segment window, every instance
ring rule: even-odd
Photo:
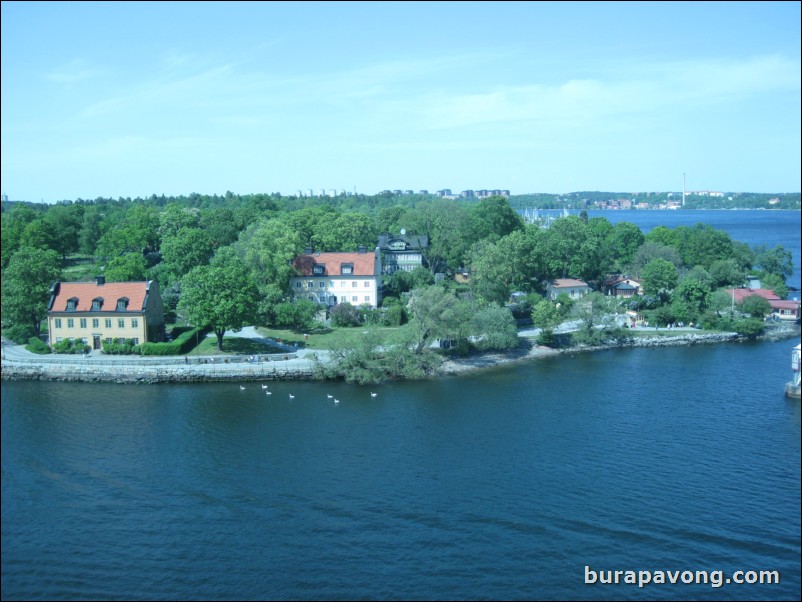
[[[307,288],[311,289],[312,288],[314,283],[312,281],[308,281],[310,282],[307,282]]]
[[[318,275],[323,275],[325,272],[325,266],[321,264],[315,264],[313,268],[313,274]]]
[[[58,319],[55,319],[55,328],[61,328],[62,326],[62,322],[60,318],[56,318]]]
[[[87,328],[87,319],[85,318],[81,318],[79,322],[80,322],[80,328],[84,329]]]
[[[112,339],[111,337],[108,337],[104,339],[107,344],[111,344],[113,340]]]
[[[56,343],[61,343],[62,341],[62,337],[57,337],[56,339]]]
[[[296,288],[299,288],[300,289],[302,285],[300,281],[296,281]]]
[[[70,318],[68,318],[67,321],[67,327],[70,328],[74,328],[74,319]]]
[[[365,303],[370,303],[370,295],[365,295],[364,299]]]
[[[112,319],[108,318],[106,318],[104,322],[106,328],[111,328],[112,326]],[[111,342],[110,339],[109,342]]]
[[[124,319],[118,319],[118,328],[124,328]]]
[[[92,311],[98,311],[102,308],[103,300],[102,298],[97,298],[92,301]]]
[[[352,288],[356,288],[358,284],[356,281],[352,281]]]
[[[128,299],[126,298],[122,298],[117,301],[117,311],[125,311],[127,308],[128,303]]]
[[[78,299],[76,298],[71,298],[67,300],[67,304],[66,309],[68,311],[75,311],[77,307],[78,303]]]
[[[137,318],[133,318],[131,321],[131,326],[134,328],[138,328],[138,320]]]
[[[324,289],[326,285],[326,283],[325,282],[321,281],[319,284],[319,288]]]
[[[95,318],[93,318],[92,323],[92,327],[95,328],[99,328],[99,319]]]
[[[139,339],[138,337],[134,337],[132,340],[134,345],[139,345]]]
[[[84,337],[82,337],[81,340],[82,344],[84,344],[84,345],[88,344],[88,338]]]
[[[358,303],[358,297],[357,295],[353,295],[351,298],[352,301],[356,303],[357,301]]]
[[[371,287],[370,286],[370,281],[365,281],[364,283],[364,287],[367,288]]]
[[[341,267],[341,274],[352,274],[353,272],[353,264],[342,264]]]

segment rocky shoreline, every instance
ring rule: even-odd
[[[299,359],[259,364],[241,363],[197,364],[167,363],[160,365],[146,364],[141,362],[95,363],[91,361],[71,362],[22,361],[5,358],[2,363],[2,380],[34,380],[131,384],[149,384],[179,382],[212,382],[286,380],[315,380],[311,361]],[[502,366],[517,362],[548,358],[569,354],[638,347],[649,348],[745,341],[746,339],[734,333],[684,333],[672,336],[637,337],[625,343],[591,347],[581,346],[559,349],[537,346],[529,338],[522,338],[519,348],[503,352],[480,353],[464,357],[452,357],[445,360],[435,376],[459,375],[468,372]],[[762,336],[763,340],[799,337],[799,326]]]
[[[561,349],[538,346],[524,340],[519,348],[506,352],[487,353],[463,358],[452,358],[445,361],[441,367],[440,372],[445,375],[454,375],[476,370],[536,359],[543,359],[568,354],[632,348],[652,348],[747,341],[747,339],[735,333],[687,333],[674,336],[661,336],[637,337],[625,343],[596,346],[577,346]],[[798,326],[794,328],[775,332],[759,337],[759,340],[773,340],[797,337],[801,334]]]

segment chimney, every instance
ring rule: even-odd
[[[358,253],[362,254],[366,253],[367,250],[365,246],[360,245],[359,247],[358,245]]]
[[[105,276],[101,275],[100,276],[96,276],[95,278],[98,286],[103,286],[105,283]]]
[[[310,247],[306,247],[304,250],[304,254],[307,255],[312,255],[313,251],[314,250]]]

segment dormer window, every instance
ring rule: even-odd
[[[352,274],[353,272],[353,264],[347,263],[349,264],[341,264],[341,274],[348,275]]]
[[[313,268],[313,274],[316,275],[324,275],[325,271],[325,266],[322,264],[315,264]]]
[[[79,299],[74,297],[67,300],[66,310],[69,311],[76,311]]]
[[[92,300],[92,311],[100,311],[102,308],[103,302],[103,298],[97,298]]]
[[[117,311],[123,311],[127,310],[128,302],[129,302],[128,298],[122,298],[117,301],[117,308],[116,306]]]

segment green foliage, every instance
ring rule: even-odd
[[[544,298],[539,301],[532,309],[531,317],[534,326],[540,328],[547,330],[552,330],[561,323],[563,317],[560,311],[555,304]]]
[[[125,339],[124,343],[114,342],[108,343],[110,342],[103,341],[102,348],[103,353],[109,355],[138,355],[142,354],[141,346],[134,344],[133,339]]]
[[[471,313],[470,326],[476,341],[475,346],[481,350],[500,350],[514,348],[519,345],[516,322],[511,312],[506,308],[491,304]]]
[[[4,337],[18,344],[26,344],[32,336],[36,336],[33,326],[28,323],[19,323],[6,326],[4,323],[3,334]]]
[[[756,258],[756,263],[761,267],[763,271],[780,276],[784,280],[793,273],[793,268],[792,255],[790,251],[784,249],[781,244],[771,249],[766,248],[763,244],[755,248]]]
[[[63,339],[62,341],[58,342],[53,345],[53,352],[61,354],[80,354],[89,353],[91,350],[91,346],[83,343],[79,340],[75,340]]]
[[[4,327],[9,328],[16,325],[24,325],[31,328],[35,337],[41,333],[41,322],[46,317],[51,285],[60,277],[60,262],[58,254],[52,250],[45,250],[27,247],[22,247],[10,258],[8,267],[3,271],[2,284],[2,310]]]
[[[781,276],[774,274],[766,274],[761,276],[761,286],[766,289],[773,291],[780,299],[786,299],[789,293],[789,289]]]
[[[143,356],[171,356],[187,354],[197,346],[198,342],[204,339],[208,331],[200,328],[191,328],[179,334],[173,341],[165,342],[147,342],[140,345],[140,351]]]
[[[657,258],[645,265],[641,274],[643,289],[646,294],[656,296],[665,301],[678,284],[678,275],[676,267],[671,263],[664,259]]]
[[[330,318],[333,326],[338,327],[353,327],[360,324],[360,315],[359,310],[349,303],[345,302],[337,305],[331,309]]]
[[[759,318],[761,319],[772,312],[771,306],[765,298],[755,294],[746,296],[739,305],[741,311],[749,315],[754,318]]]
[[[414,340],[414,349],[416,353],[420,353],[429,346],[434,339],[441,338],[458,338],[453,335],[462,328],[460,321],[461,317],[457,311],[458,300],[453,293],[438,285],[434,285],[423,289],[416,289],[410,296],[407,306],[407,311],[410,318],[410,327]]]
[[[30,337],[26,346],[27,350],[33,353],[41,355],[50,354],[51,350],[49,346],[43,341],[38,337]]]
[[[762,320],[755,318],[748,318],[746,319],[736,320],[734,325],[735,327],[735,332],[742,336],[754,339],[764,332],[765,324]]]
[[[147,263],[142,253],[127,253],[110,259],[106,265],[104,272],[104,276],[108,282],[117,282],[144,281],[148,279],[147,270]]]
[[[257,314],[257,300],[258,290],[249,273],[233,256],[214,265],[196,267],[186,275],[182,282],[180,307],[184,308],[192,325],[212,328],[218,340],[218,349],[222,350],[223,336],[226,330],[238,330],[248,323],[253,323]]]
[[[433,373],[441,361],[438,356],[429,350],[419,354],[414,353],[410,348],[411,340],[398,345],[385,346],[375,330],[369,328],[363,335],[353,340],[332,344],[329,348],[329,360],[325,362],[318,361],[314,364],[317,377],[332,379],[343,379],[347,382],[361,384],[373,384],[392,379],[407,378],[420,378]]]
[[[301,299],[293,302],[284,302],[275,306],[275,324],[280,327],[286,327],[291,329],[296,332],[302,332],[310,330],[314,328],[314,320],[315,316],[319,310],[319,305],[311,301]]]

